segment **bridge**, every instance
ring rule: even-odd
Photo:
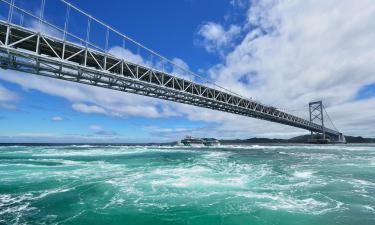
[[[251,98],[247,98],[225,88],[210,82],[205,78],[187,70],[179,65],[144,46],[64,0],[41,0],[37,13],[26,9],[16,4],[14,0],[0,0],[6,10],[2,12],[4,19],[0,20],[0,66],[4,69],[9,69],[74,82],[172,101],[269,121],[307,130],[313,133],[321,134],[324,140],[328,136],[332,139],[339,142],[345,142],[345,136],[335,128],[329,128],[324,125],[323,111],[324,107],[322,102],[312,102],[309,106],[310,119],[305,119],[274,107],[264,104]],[[115,36],[122,41],[122,49],[126,49],[126,43],[131,44],[136,47],[138,56],[142,50],[151,56],[151,60],[145,63],[132,61],[127,58],[110,51],[110,35]],[[62,4],[66,10],[58,9],[65,12],[63,26],[59,26],[49,21],[45,15],[46,11],[45,7],[48,1],[56,1]],[[85,37],[78,36],[69,31],[70,17],[73,11],[78,13],[87,19]],[[98,24],[104,28],[104,47],[96,45],[90,40],[91,36],[93,23]],[[183,77],[173,72],[173,68],[178,68]],[[156,58],[159,63],[149,63]]]

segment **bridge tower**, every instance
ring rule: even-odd
[[[310,102],[309,104],[309,108],[310,122],[315,123],[321,125],[321,129],[322,138],[317,138],[319,139],[314,138],[314,133],[315,132],[311,131],[311,140],[309,141],[316,142],[328,142],[328,139],[326,139],[325,129],[324,125],[323,106],[322,101],[316,101],[314,102]]]
[[[314,131],[310,130],[311,132],[311,136],[309,142],[312,143],[318,143],[322,144],[333,143],[346,143],[346,140],[344,135],[340,132],[339,133],[337,129],[331,120],[329,116],[325,110],[325,108],[322,102],[323,101],[315,101],[309,103],[309,110],[310,122],[320,125],[320,131],[315,130],[315,134],[314,135]],[[337,132],[337,133],[333,135],[329,133],[326,127],[325,128],[325,123],[324,112],[326,113],[327,117],[327,121],[331,123],[331,124]]]

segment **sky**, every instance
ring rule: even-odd
[[[308,116],[308,101],[322,100],[330,117],[338,129],[346,135],[360,135],[375,138],[375,28],[375,4],[370,0],[351,1],[347,0],[306,0],[302,1],[278,0],[175,0],[153,1],[146,0],[108,1],[71,0],[71,3],[183,67],[208,78],[214,82],[244,96],[251,97],[305,118]],[[147,142],[163,142],[179,140],[187,135],[222,138],[244,138],[257,137],[286,138],[308,133],[304,130],[246,117],[125,93],[7,70],[0,69],[0,142]],[[46,0],[45,18],[62,26],[66,8],[57,0]],[[147,61],[147,57],[139,58],[131,47],[123,47],[114,41],[109,44],[109,51],[131,60]],[[72,14],[69,29],[85,36],[87,22]],[[41,0],[16,0],[16,4],[37,14]],[[103,43],[103,31],[92,25],[90,41]],[[0,19],[7,18],[8,13],[4,3],[0,3]],[[15,13],[14,20],[21,21]]]

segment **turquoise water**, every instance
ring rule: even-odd
[[[268,146],[255,145],[246,147],[230,146],[214,148],[153,147],[99,146],[0,146],[0,224],[154,224],[187,224],[191,225],[228,224],[317,224],[321,225],[338,224],[375,224],[375,145],[344,145],[332,146],[294,145]]]

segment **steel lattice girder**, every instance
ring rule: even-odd
[[[96,51],[79,45],[54,38],[44,34],[0,21],[0,50],[2,54],[0,60],[2,67],[11,69],[60,79],[127,92],[208,108],[284,124],[316,132],[322,132],[322,126],[309,121],[281,111],[273,107],[264,105],[258,102],[211,88],[144,66],[125,61],[110,54]],[[324,127],[325,133],[337,136],[339,132]]]

